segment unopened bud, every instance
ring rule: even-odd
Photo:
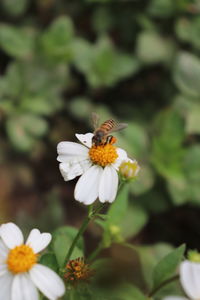
[[[119,172],[123,179],[127,180],[131,180],[136,178],[140,169],[140,166],[139,166],[137,161],[135,160],[127,160],[122,162],[119,168]]]
[[[190,250],[189,252],[188,250],[188,258],[191,262],[195,262],[200,263],[200,253],[198,251],[194,250]]]

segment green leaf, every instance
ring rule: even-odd
[[[72,227],[66,226],[65,226],[58,228],[53,234],[52,244],[52,248],[55,254],[58,263],[60,267],[63,267],[64,261],[66,257],[68,251],[78,231],[78,230]],[[70,259],[73,259],[84,256],[84,249],[83,238],[81,237],[78,241]]]
[[[48,267],[56,272],[58,272],[58,264],[56,258],[56,256],[52,253],[46,253],[44,254],[40,257],[40,261],[39,262],[44,265]]]
[[[178,38],[183,41],[188,41],[186,42],[190,41],[191,37],[191,22],[188,18],[184,17],[185,18],[181,17],[183,18],[178,19],[175,24],[175,31]]]
[[[2,4],[4,10],[9,14],[14,16],[18,16],[24,13],[28,5],[29,0],[2,0],[1,2],[1,6]]]
[[[148,12],[153,16],[160,17],[164,17],[166,18],[172,16],[176,11],[176,5],[174,1],[172,0],[151,0],[149,5],[148,8]]]
[[[25,115],[18,115],[11,118],[7,119],[6,123],[6,127],[7,133],[12,143],[16,148],[17,149],[21,151],[27,151],[31,149],[35,141],[35,138],[39,137],[45,134],[48,128],[47,122],[39,117],[29,114]]]
[[[128,206],[128,200],[129,188],[129,184],[125,183],[124,184],[121,189],[118,193],[117,197],[110,207],[107,213],[107,217],[108,223],[114,225],[118,225],[120,221],[122,221],[126,214]]]
[[[73,37],[74,34],[73,25],[70,18],[66,16],[62,16],[62,17],[57,18],[51,25],[47,31],[43,35],[41,39],[41,44],[44,54],[52,60],[56,61],[57,62],[66,62],[70,60],[72,56],[72,49],[71,44]]]
[[[31,55],[33,51],[34,47],[34,39],[31,31],[27,29],[28,30],[16,28],[14,26],[2,24],[0,26],[0,47],[9,55],[19,58],[27,57]]]
[[[140,169],[139,174],[137,178],[138,179],[133,182],[131,182],[130,189],[130,190],[133,195],[141,195],[152,189],[153,186],[155,182],[155,173],[151,167],[150,169],[150,166],[143,164],[142,164]]]
[[[123,132],[123,138],[124,138],[126,143],[129,145],[128,150],[131,150],[134,155],[135,158],[136,156],[138,160],[140,158],[138,157],[143,157],[148,151],[149,141],[146,128],[143,126],[135,122],[130,122],[132,123],[128,123],[128,127]]]
[[[171,250],[172,252],[172,248],[169,244],[160,243],[152,246],[136,246],[135,245],[133,250],[137,252],[139,256],[143,274],[145,281],[149,289],[152,288],[152,275],[153,271],[159,260],[163,258],[163,256],[168,254]],[[130,247],[133,248],[132,244]]]
[[[144,227],[148,220],[148,216],[145,210],[138,205],[137,205],[134,203],[129,205],[127,210],[126,215],[123,219],[119,224],[119,226],[121,230],[121,234],[124,240],[125,239],[132,238],[137,234],[138,234],[143,227]]]
[[[136,286],[129,284],[125,284],[121,286],[118,289],[116,294],[118,298],[116,299],[121,300],[147,300],[147,298]]]
[[[101,86],[112,86],[118,81],[135,73],[139,69],[139,64],[136,58],[132,57],[125,53],[120,52],[116,50],[108,37],[102,36],[95,45],[93,45],[81,39],[76,40],[73,45],[74,51],[74,62],[76,66],[80,71],[84,73],[90,85],[95,88]]]
[[[181,52],[177,57],[176,61],[177,61],[174,71],[174,79],[176,84],[181,91],[189,96],[195,97],[199,97],[200,95],[200,87],[199,83],[200,73],[200,59],[194,55],[190,53],[186,52]]]
[[[186,116],[186,133],[189,134],[200,134],[200,117],[199,119],[200,113],[200,105],[198,104],[194,105],[190,107],[190,111],[189,109]]]
[[[22,124],[20,118],[14,117],[15,118],[11,118],[6,121],[6,130],[10,140],[13,145],[17,150],[22,151],[27,151],[31,149],[34,143],[34,138],[29,135],[27,135],[26,131],[23,125],[23,121]]]
[[[121,232],[120,224],[125,216],[128,208],[128,201],[129,185],[125,183],[122,187],[115,200],[110,207],[107,213],[107,217],[106,221],[98,220],[98,224],[102,226],[104,229],[103,237],[102,239],[105,247],[109,247],[110,245],[113,241],[118,242],[122,241],[123,239]]]
[[[75,97],[77,98],[73,98],[73,99],[69,104],[68,108],[67,108],[73,115],[75,117],[80,120],[88,120],[88,112],[92,112],[92,107],[93,107],[90,99],[85,97]]]
[[[171,109],[167,110],[161,112],[158,116],[155,123],[155,137],[153,138],[152,153],[152,161],[157,171],[163,176],[167,179],[173,177],[182,173],[183,157],[185,152],[182,146],[184,140],[185,134],[184,125],[184,121],[182,117],[177,113]]]
[[[154,283],[154,288],[158,287],[161,283],[173,276],[175,272],[183,257],[185,249],[185,245],[181,245],[181,246],[177,248],[162,259],[161,260],[156,266],[154,269],[153,277]]]
[[[144,63],[147,64],[163,63],[169,62],[172,58],[174,51],[174,44],[169,40],[159,35],[158,33],[150,31],[144,31],[138,35],[137,46],[136,50],[138,58]]]

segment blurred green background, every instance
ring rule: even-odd
[[[0,7],[0,151],[0,221],[14,220],[26,230],[37,225],[42,230],[53,230],[60,225],[67,224],[78,227],[85,215],[85,208],[72,199],[75,181],[65,183],[60,175],[56,158],[56,144],[64,140],[76,141],[74,134],[91,131],[90,116],[92,110],[100,114],[102,121],[111,117],[129,124],[128,128],[118,134],[118,145],[126,150],[130,157],[138,159],[141,169],[139,179],[131,185],[130,209],[124,225],[124,235],[137,245],[142,245],[166,242],[176,246],[184,242],[191,248],[200,248],[200,64],[200,0],[182,0],[117,1],[104,0],[72,1],[50,0],[1,0]],[[89,229],[86,237],[88,241],[87,250],[93,249],[99,238],[100,230],[93,225]]]

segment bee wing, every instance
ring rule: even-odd
[[[129,125],[126,123],[115,123],[114,127],[109,131],[109,133],[116,132],[124,129]]]
[[[91,117],[91,122],[94,129],[96,129],[100,126],[99,125],[100,118],[98,114],[94,112],[92,112]]]

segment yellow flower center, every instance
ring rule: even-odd
[[[26,272],[31,269],[34,264],[36,264],[37,260],[37,254],[34,253],[31,247],[27,246],[29,245],[24,245],[17,246],[9,252],[8,257],[6,262],[10,271],[15,274],[17,273]]]
[[[92,162],[101,166],[104,167],[115,162],[118,156],[116,149],[116,147],[111,144],[107,143],[109,144],[96,146],[94,145],[92,146],[89,151],[89,155]]]

